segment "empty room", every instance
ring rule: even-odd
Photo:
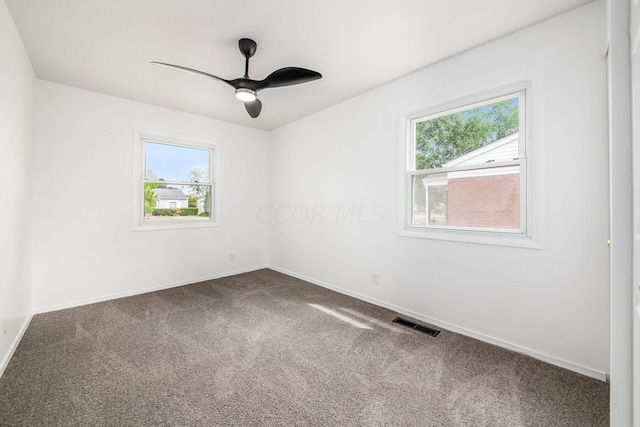
[[[4,184],[0,217],[0,426],[591,426],[640,427],[640,238],[638,170],[640,166],[640,6],[636,0],[343,1],[159,0],[1,0],[0,9],[0,173]]]

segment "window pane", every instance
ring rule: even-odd
[[[490,151],[490,157],[477,158],[482,153],[480,149],[491,144],[500,145],[503,139],[511,137],[519,131],[519,115],[518,94],[513,98],[458,112],[421,121],[415,123],[415,154],[416,170],[455,166],[463,162],[469,165],[469,159],[464,156],[468,154],[475,158],[477,164],[489,161],[512,160],[518,157],[518,148],[516,143],[514,151],[504,152],[487,147],[486,150]]]
[[[501,167],[442,173],[414,175],[412,181],[412,192],[413,196],[411,224],[419,226],[481,228],[493,229],[520,230],[520,166]]]
[[[207,220],[212,218],[212,186],[208,185],[169,185],[148,184],[144,184],[144,222],[155,221]]]
[[[210,182],[209,173],[210,156],[211,151],[207,149],[201,149],[164,144],[146,141],[145,144],[145,179],[150,180],[157,180],[206,183]]]

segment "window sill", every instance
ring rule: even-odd
[[[186,220],[188,221],[172,222],[169,221],[165,222],[141,223],[135,225],[133,231],[150,231],[165,230],[186,229],[195,228],[216,227],[220,226],[218,222],[213,220],[206,220],[190,221]]]
[[[532,249],[542,249],[542,246],[530,236],[493,232],[478,232],[451,230],[443,230],[425,229],[408,227],[400,231],[399,236],[404,237],[417,238],[477,244],[514,247]]]

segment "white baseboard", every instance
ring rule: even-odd
[[[34,314],[30,314],[25,320],[18,333],[12,343],[7,353],[0,363],[0,378],[1,378],[12,357],[27,329]]]
[[[364,295],[278,267],[264,265],[207,276],[174,282],[146,288],[113,294],[61,304],[34,309],[33,313],[29,317],[12,345],[11,349],[0,365],[0,377],[24,333],[33,315],[53,311],[115,299],[161,290],[203,281],[216,279],[268,268],[335,291],[380,306],[425,322],[441,328],[527,355],[539,360],[603,381],[607,381],[608,374],[585,366],[543,353],[472,330],[398,306]]]
[[[441,328],[504,348],[513,351],[524,354],[547,363],[567,369],[589,377],[603,381],[607,381],[608,374],[588,367],[543,353],[478,332],[425,315],[379,300],[305,276],[288,270],[273,266],[267,268],[335,291],[374,304],[414,318]]]
[[[267,268],[268,266],[265,265],[261,266],[257,266],[208,276],[193,278],[165,284],[139,289],[106,295],[87,299],[77,300],[66,303],[36,308],[33,310],[33,314],[39,314],[69,308],[96,303],[116,299],[157,291],[204,281],[217,279]]]

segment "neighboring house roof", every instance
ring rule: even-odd
[[[500,161],[509,161],[519,158],[518,147],[518,131],[494,142],[475,150],[465,154],[446,163],[441,167],[465,166],[477,164],[482,164],[491,161],[499,162]]]
[[[158,197],[158,199],[166,199],[183,200],[187,200],[188,196],[183,193],[182,190],[173,188],[155,188],[154,191]]]
[[[518,131],[494,142],[456,158],[442,165],[443,168],[458,166],[467,166],[483,164],[490,162],[510,161],[519,158],[519,146]],[[449,179],[455,179],[473,177],[503,175],[519,173],[519,166],[503,166],[498,168],[477,169],[438,173],[425,177],[422,180],[425,185],[446,185]]]

